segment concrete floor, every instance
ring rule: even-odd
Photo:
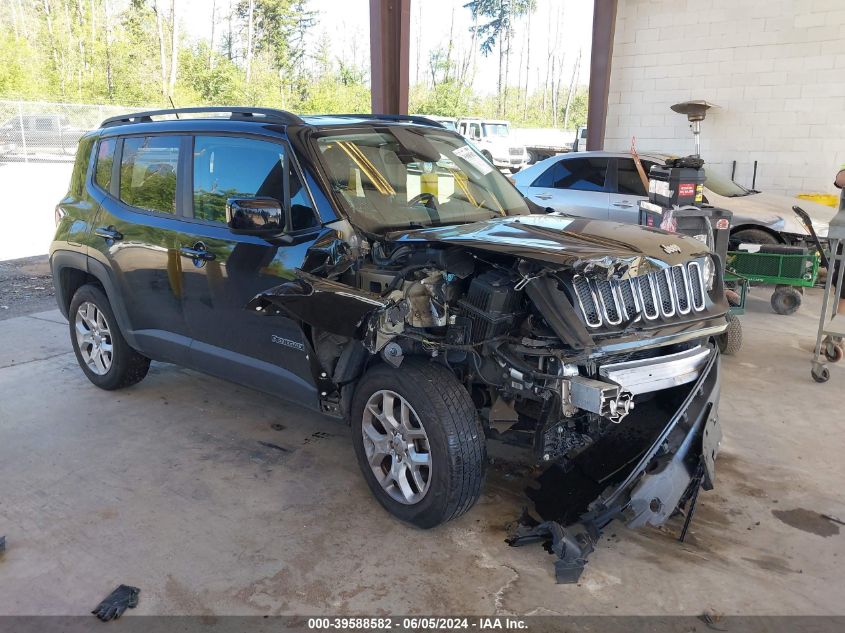
[[[76,365],[65,324],[57,311],[0,321],[0,535],[7,535],[8,551],[0,557],[0,614],[86,614],[119,582],[142,588],[138,614],[674,614],[843,614],[842,587],[845,583],[844,517],[845,415],[841,412],[845,367],[833,367],[830,383],[817,386],[808,376],[817,298],[791,318],[772,315],[766,290],[756,290],[743,321],[746,344],[739,356],[726,358],[721,412],[725,436],[715,491],[703,494],[688,543],[678,544],[674,530],[608,528],[577,587],[554,584],[552,558],[540,546],[511,549],[503,543],[507,526],[527,501],[507,465],[494,465],[481,503],[461,519],[433,531],[420,532],[393,521],[372,499],[358,471],[346,427],[278,400],[173,366],[154,364],[148,379],[129,391],[106,393],[90,385]]]

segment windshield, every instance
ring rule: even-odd
[[[374,233],[392,229],[425,227],[466,223],[503,216],[529,214],[529,209],[525,200],[503,175],[460,137],[447,131],[430,128],[398,126],[394,127],[364,128],[323,133],[317,137],[316,144],[320,160],[334,190],[341,195],[354,223],[362,229]]]
[[[754,192],[723,176],[707,172],[706,175],[705,186],[718,195],[726,197],[738,197],[750,195]]]
[[[504,123],[481,123],[484,130],[484,136],[489,137],[497,136],[500,137],[508,137],[508,125]]]

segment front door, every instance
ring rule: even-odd
[[[191,174],[192,217],[188,223],[190,230],[182,239],[185,314],[192,337],[191,364],[203,371],[310,405],[317,403],[304,334],[298,322],[283,316],[268,316],[244,309],[250,300],[261,292],[294,278],[294,270],[301,266],[320,229],[313,206],[287,154],[290,148],[281,142],[237,137],[197,135],[193,138]],[[273,245],[260,238],[231,234],[225,223],[225,206],[227,197],[275,197],[284,209],[287,196],[291,208],[289,232],[296,237],[292,245]]]

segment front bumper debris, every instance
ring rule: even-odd
[[[714,349],[705,366],[699,368],[698,378],[694,384],[675,388],[687,390],[682,403],[627,475],[619,475],[593,500],[587,503],[587,510],[569,520],[565,514],[550,520],[548,508],[542,509],[542,497],[538,494],[532,495],[539,512],[547,519],[540,523],[523,514],[516,529],[507,540],[510,545],[517,546],[543,541],[558,558],[555,564],[557,583],[576,583],[604,527],[616,518],[621,519],[631,528],[663,525],[692,492],[692,484],[697,485],[696,473],[703,469],[701,484],[706,491],[713,488],[715,477],[715,460],[722,437],[718,415],[720,366],[718,353]],[[542,486],[551,481],[556,486],[572,473],[554,476],[548,471],[539,479]]]

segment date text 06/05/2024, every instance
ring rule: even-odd
[[[477,617],[473,618],[459,617],[455,618],[443,617],[406,617],[402,618],[384,617],[376,617],[320,618],[308,618],[307,627],[312,630],[472,630],[524,630],[528,628],[527,623],[523,619],[511,617]]]

